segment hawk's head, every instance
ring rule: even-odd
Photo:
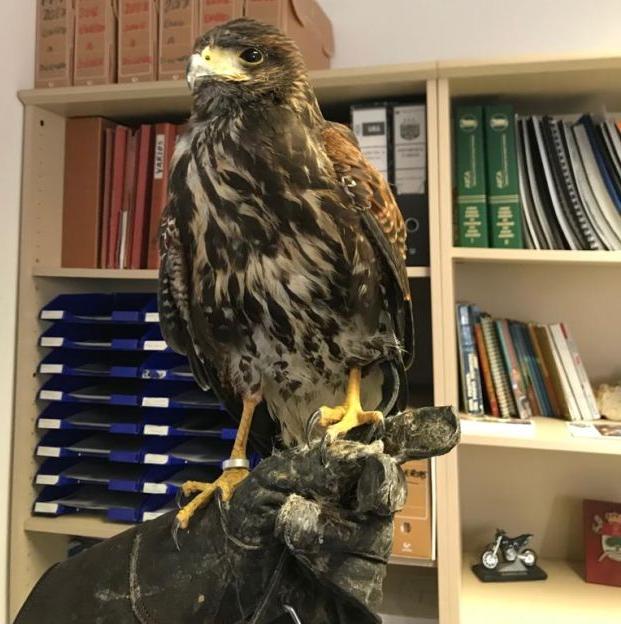
[[[290,95],[294,85],[306,82],[306,71],[302,56],[296,44],[276,28],[254,20],[242,18],[228,22],[209,31],[197,40],[187,68],[187,82],[195,97],[195,105],[224,96],[234,97],[246,102],[255,101],[266,97],[284,99]]]

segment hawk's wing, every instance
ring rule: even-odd
[[[368,161],[361,152],[356,139],[352,132],[346,126],[336,123],[326,123],[322,130],[325,149],[334,166],[335,172],[362,215],[362,219],[368,236],[385,261],[387,282],[383,284],[386,289],[390,311],[400,340],[406,349],[404,360],[405,367],[409,368],[413,360],[414,352],[414,331],[412,311],[412,305],[405,261],[406,253],[406,230],[403,218],[388,184],[382,175]]]
[[[188,217],[193,210],[191,194],[187,192],[185,177],[190,154],[186,154],[175,164],[170,186],[169,203],[162,215],[160,230],[160,259],[158,301],[161,331],[166,342],[173,350],[187,356],[195,380],[203,390],[211,389],[232,417],[239,423],[243,407],[241,399],[223,385],[209,357],[209,340],[201,327],[195,327],[193,320],[202,316],[193,301],[192,282],[192,264],[187,252],[192,246],[188,228]],[[268,413],[265,402],[256,407],[250,433],[250,445],[264,456],[271,455],[278,433],[278,426]]]

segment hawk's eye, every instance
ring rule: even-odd
[[[264,60],[264,55],[259,49],[255,48],[248,48],[241,52],[240,57],[246,64],[252,65],[256,65],[260,63]]]

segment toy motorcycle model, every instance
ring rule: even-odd
[[[486,549],[481,556],[481,563],[487,570],[495,570],[501,561],[501,556],[505,563],[513,563],[519,559],[526,567],[531,568],[536,564],[537,556],[534,550],[525,548],[533,534],[523,534],[513,538],[508,537],[504,530],[497,529],[494,542],[488,545]]]

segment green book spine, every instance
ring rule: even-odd
[[[515,131],[515,115],[512,107],[505,105],[491,105],[485,107],[485,137],[487,169],[489,226],[491,246],[495,248],[523,248],[521,213]]]
[[[457,106],[455,114],[455,127],[457,202],[456,218],[457,226],[457,245],[464,247],[489,247],[488,221],[484,155],[483,109],[479,106]]]

